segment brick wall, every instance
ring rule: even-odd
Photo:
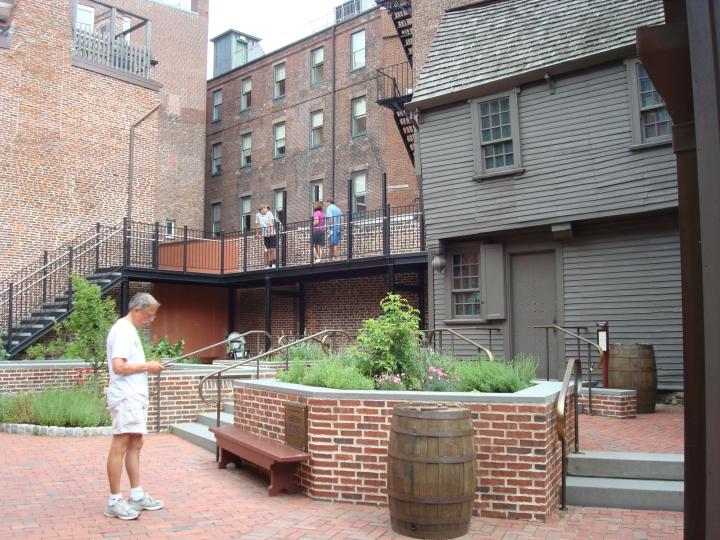
[[[347,184],[352,171],[367,168],[367,204],[370,209],[380,208],[380,172],[387,171],[391,205],[414,204],[417,194],[413,169],[389,110],[375,104],[376,89],[375,69],[404,60],[404,53],[385,10],[374,10],[357,18],[309,37],[212,80],[207,84],[206,213],[206,228],[210,228],[209,204],[221,202],[222,228],[227,231],[238,229],[240,222],[239,197],[251,195],[253,228],[257,207],[264,202],[271,203],[272,190],[287,189],[287,222],[309,219],[310,215],[309,182],[322,179],[325,197],[334,195],[337,204],[345,211],[347,206]],[[367,95],[367,136],[351,138],[351,98]],[[350,34],[362,29],[366,31],[366,68],[350,72]],[[310,111],[324,110],[324,145],[317,148],[309,149]],[[324,83],[314,86],[310,82],[310,50],[324,46]],[[281,99],[272,99],[273,64],[280,61],[286,62],[286,96]],[[272,125],[283,120],[286,126],[286,158],[272,159],[273,141]],[[252,166],[240,168],[240,135],[252,132]],[[240,113],[240,81],[247,77],[252,78],[252,108]],[[222,142],[222,175],[211,176],[210,159],[211,145]],[[211,93],[222,88],[222,121],[211,123]],[[335,89],[332,85],[333,61],[336,65]],[[335,153],[333,158],[333,122],[335,122]],[[333,32],[336,50],[333,54]]]
[[[313,498],[375,504],[387,504],[386,487],[386,455],[392,409],[397,402],[353,398],[327,399],[237,385],[235,391],[235,424],[261,437],[284,442],[284,401],[290,401],[306,404],[308,408],[308,429],[310,461],[299,468],[298,478],[304,492]],[[555,404],[461,403],[472,411],[477,454],[478,496],[474,504],[475,513],[481,516],[517,519],[544,520],[558,508],[561,470],[561,452],[556,433]],[[569,448],[574,443],[573,410],[568,410]]]
[[[151,222],[170,213],[185,221],[201,224],[204,138],[205,51],[207,35],[207,0],[197,3],[200,14],[190,13],[145,0],[125,0],[117,5],[150,17],[153,24],[153,55],[160,61],[151,74],[165,86],[157,91],[71,65],[70,45],[72,38],[70,4],[67,0],[29,0],[19,3],[15,12],[15,31],[10,49],[0,49],[0,126],[0,206],[4,209],[0,228],[0,279],[41,257],[43,249],[56,249],[100,222],[108,224],[119,223],[127,210],[129,128],[160,103],[163,107],[136,128],[134,168],[133,219]]]
[[[594,388],[592,391],[592,403],[594,415],[615,417],[620,418],[628,418],[635,417],[637,413],[637,392],[634,390],[623,390]],[[587,389],[582,389],[579,398],[579,403],[582,413],[589,414],[589,402]]]

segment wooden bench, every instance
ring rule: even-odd
[[[299,487],[295,481],[294,474],[300,462],[309,461],[310,454],[305,452],[252,434],[235,426],[228,426],[217,428],[209,428],[215,435],[220,452],[220,459],[217,467],[224,470],[228,463],[243,460],[250,462],[270,472],[270,485],[267,492],[271,497],[278,494],[283,490],[289,493],[295,493],[299,491]]]

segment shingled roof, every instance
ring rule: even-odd
[[[662,2],[657,0],[499,0],[446,12],[439,27],[414,92],[412,104],[446,96],[529,72],[551,67],[634,45],[636,39],[635,32],[638,27],[664,23]]]

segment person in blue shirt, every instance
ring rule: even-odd
[[[326,210],[326,224],[328,228],[328,232],[329,260],[334,260],[336,252],[336,246],[341,242],[342,220],[342,212],[335,204],[333,198],[326,198],[327,207]]]

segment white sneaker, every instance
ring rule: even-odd
[[[270,268],[276,268],[276,265],[275,264],[271,264]]]
[[[107,505],[104,514],[107,517],[116,517],[123,520],[133,520],[139,517],[139,512],[133,508],[125,500],[121,499],[113,505]]]
[[[163,501],[154,499],[149,493],[145,493],[142,499],[137,501],[130,499],[129,503],[128,503],[131,508],[136,511],[139,512],[143,510],[152,511],[161,509],[164,505]]]

